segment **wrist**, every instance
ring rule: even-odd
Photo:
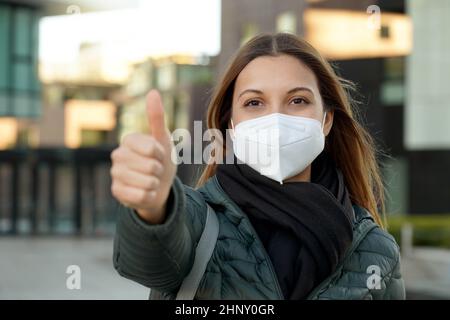
[[[163,205],[163,206],[157,209],[135,209],[135,210],[140,217],[148,223],[151,224],[162,224],[165,220],[165,214],[166,204]]]

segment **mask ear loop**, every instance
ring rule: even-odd
[[[322,131],[324,128],[324,126],[327,112],[325,110],[324,115],[322,122]]]
[[[230,118],[231,123],[232,127],[232,136],[231,136],[234,141],[235,135],[235,131],[234,124],[232,118]]]

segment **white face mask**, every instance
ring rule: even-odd
[[[324,147],[325,137],[323,131],[323,127],[326,115],[325,111],[322,123],[315,119],[278,113],[274,113],[249,120],[243,121],[235,126],[231,120],[233,131],[231,137],[233,141],[233,148],[236,158],[245,163],[261,174],[281,183],[286,179],[296,175],[304,170],[323,151]]]

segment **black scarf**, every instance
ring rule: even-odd
[[[258,235],[261,239],[271,259],[285,299],[304,299],[321,282],[333,272],[351,244],[353,239],[352,224],[353,214],[352,205],[341,173],[328,155],[324,152],[312,163],[311,182],[286,182],[282,184],[264,176],[247,165],[237,161],[235,156],[233,164],[219,164],[216,174],[220,184],[229,197],[247,214]]]

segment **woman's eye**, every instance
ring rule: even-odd
[[[307,104],[309,103],[306,99],[302,98],[294,98],[291,102],[295,104]]]
[[[246,106],[259,106],[261,102],[257,100],[251,100],[247,102],[243,105]]]

